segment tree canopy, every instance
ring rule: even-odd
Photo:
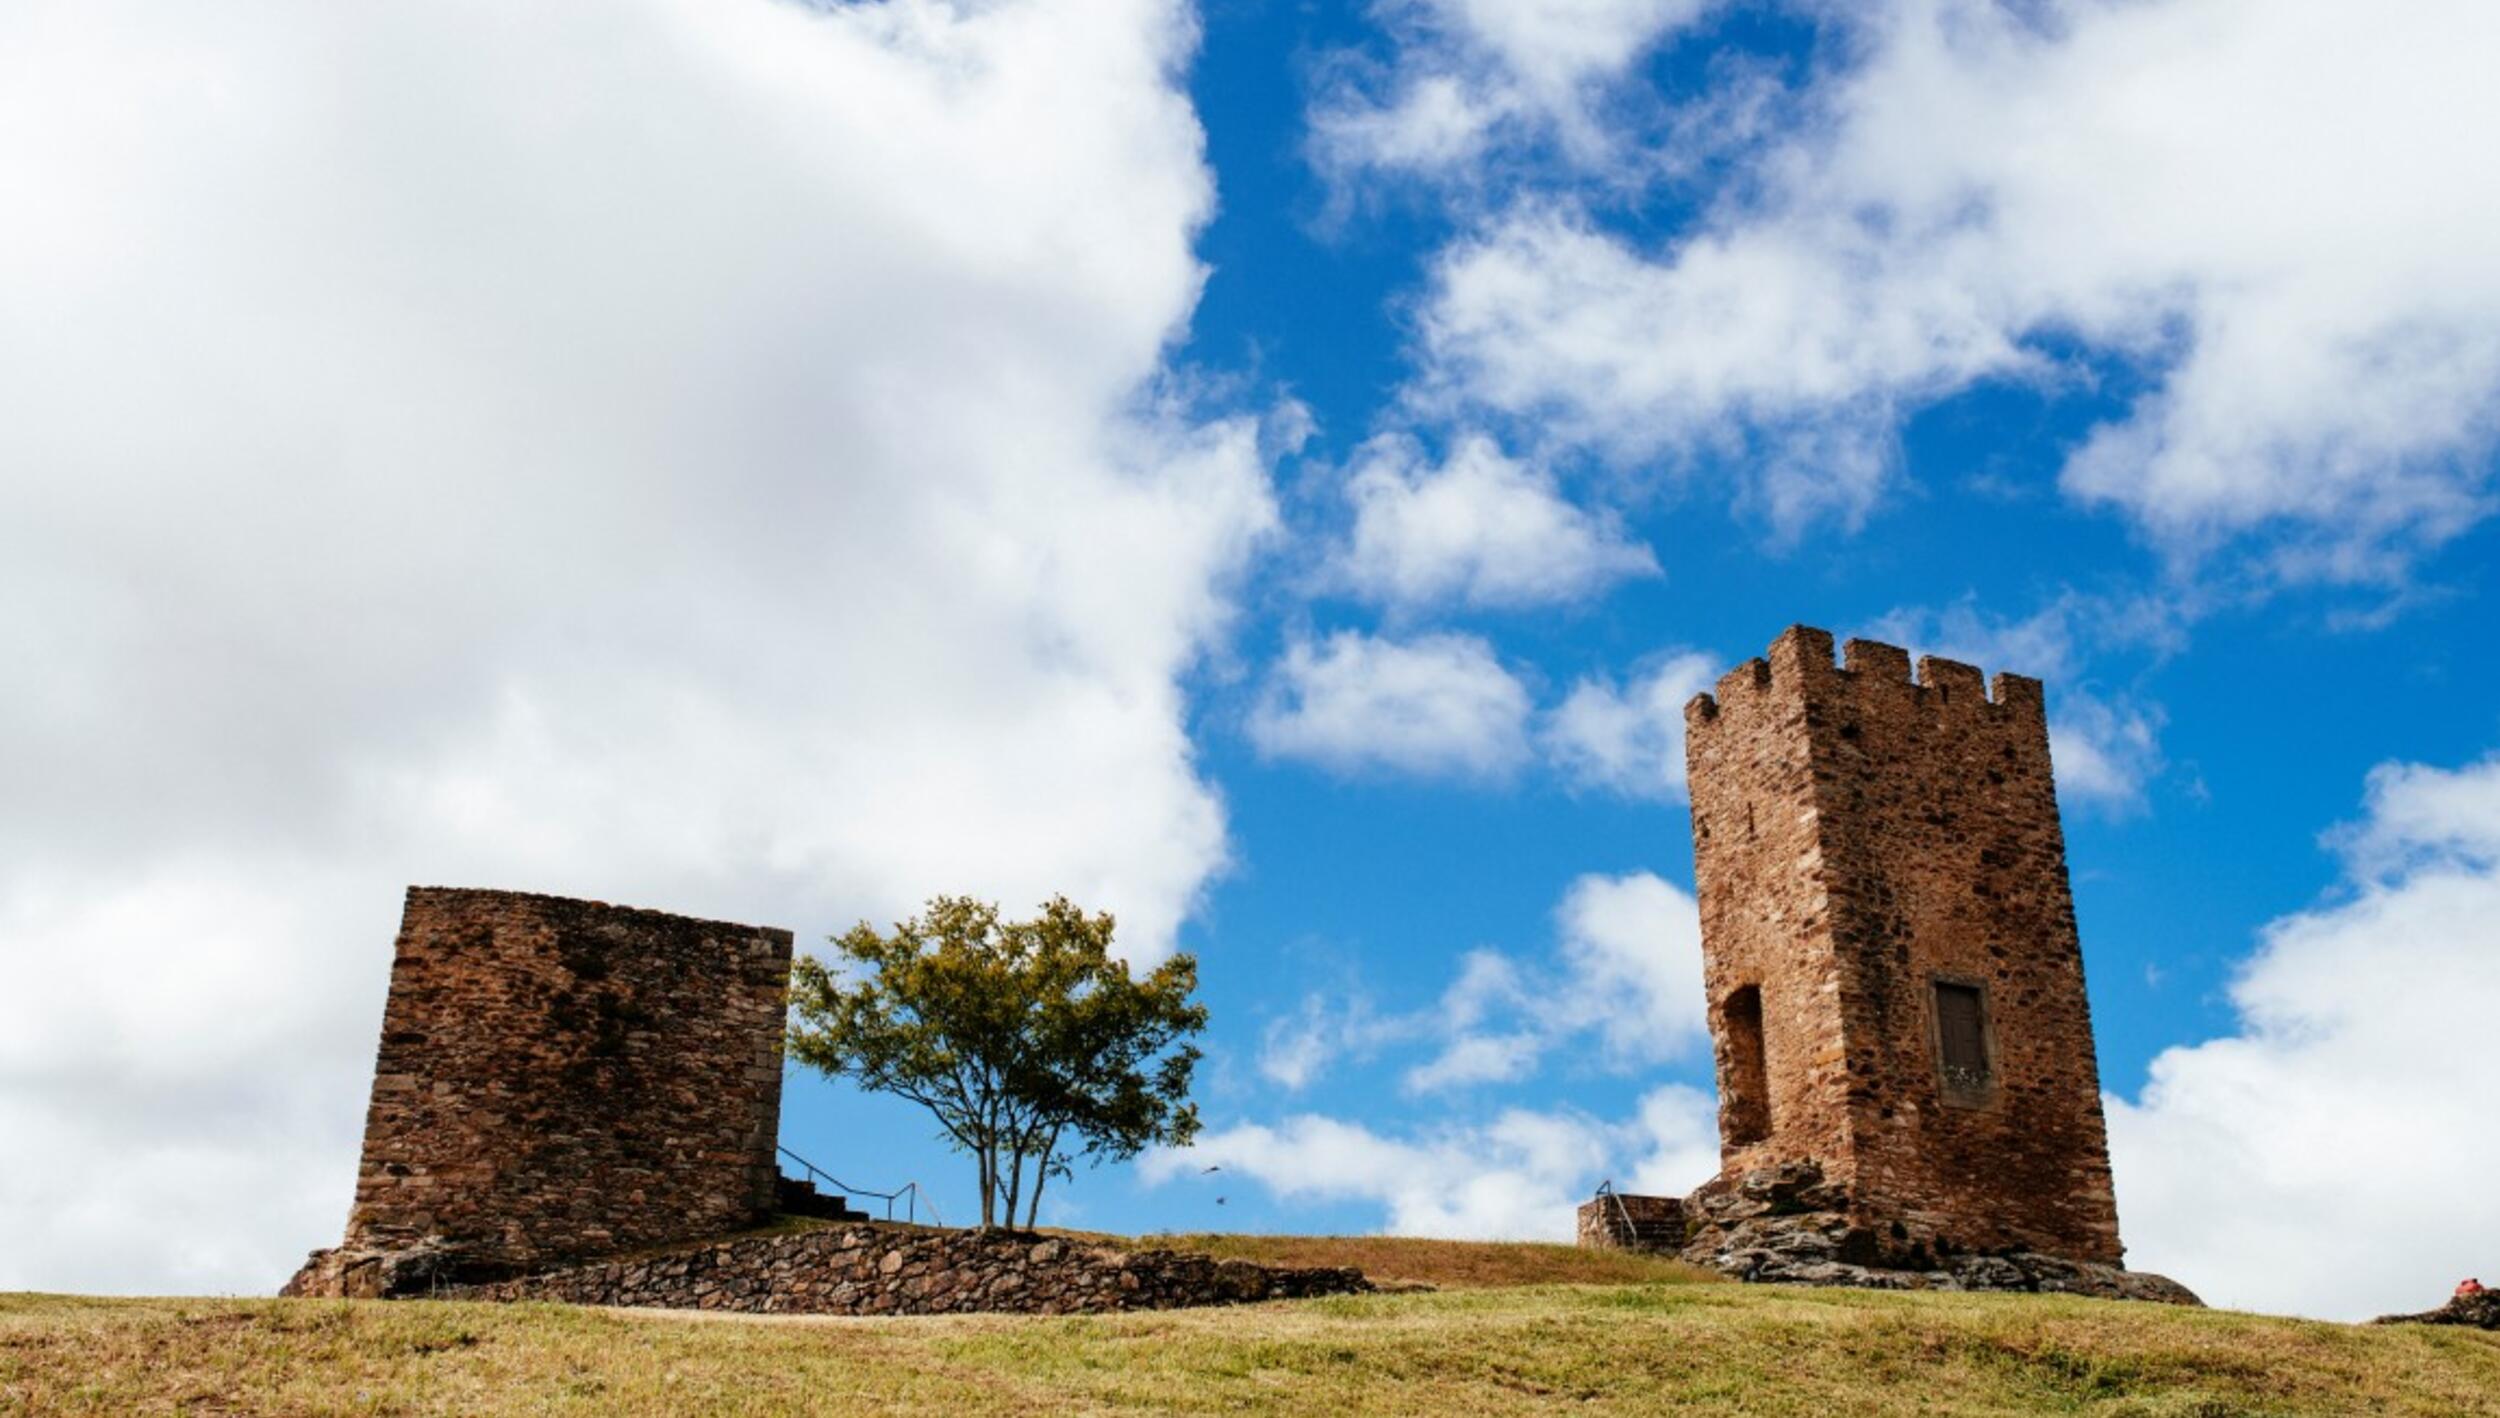
[[[1138,978],[1111,951],[1115,920],[1055,896],[1033,920],[1003,921],[996,904],[942,895],[885,934],[863,922],[833,940],[835,963],[802,956],[793,970],[791,1056],[826,1073],[919,1103],[937,1117],[944,1135],[978,1162],[982,1225],[1034,1225],[1045,1183],[1070,1176],[1073,1159],[1126,1160],[1153,1144],[1185,1144],[1200,1128],[1188,1091],[1200,1051],[1188,1041],[1205,1027],[1207,1010],[1189,1001],[1197,982],[1194,956],[1177,954]]]

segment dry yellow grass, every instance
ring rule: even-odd
[[[1215,1310],[1089,1318],[756,1319],[461,1303],[142,1300],[0,1297],[0,1413],[544,1414],[1155,1413],[1298,1412],[1497,1415],[1548,1411],[1778,1415],[1991,1415],[2035,1412],[2137,1418],[2294,1414],[2478,1415],[2500,1413],[2500,1335],[2407,1327],[2374,1329],[2051,1297],[1898,1295],[1686,1284],[1452,1290]]]

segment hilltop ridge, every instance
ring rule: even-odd
[[[2459,1327],[2359,1326],[2056,1296],[1868,1292],[1717,1283],[1671,1262],[1560,1247],[1361,1238],[1191,1236],[1134,1240],[1294,1264],[1360,1264],[1379,1277],[1438,1289],[1226,1308],[1065,1318],[978,1315],[890,1319],[755,1318],[537,1304],[0,1297],[0,1412],[52,1415],[180,1411],[435,1414],[697,1414],[1134,1412],[1533,1413],[1564,1406],[1586,1413],[1735,1412],[1756,1415],[1989,1415],[2039,1412],[2125,1418],[2295,1414],[2500,1415],[2500,1335]],[[1605,1283],[1551,1283],[1576,1273]]]

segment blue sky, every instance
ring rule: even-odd
[[[2147,737],[2102,791],[2067,803],[2068,830],[2108,1087],[2132,1096],[2163,1049],[2234,1033],[2230,985],[2266,923],[2335,893],[2344,876],[2320,836],[2358,812],[2358,784],[2383,760],[2466,764],[2500,741],[2500,698],[2478,635],[2494,534],[2480,521],[2386,575],[2273,582],[2251,566],[2269,553],[2267,532],[2183,566],[2127,519],[2058,496],[2058,471],[2092,432],[2159,388],[2176,351],[2132,355],[2047,329],[2022,333],[2043,369],[1946,387],[1897,411],[1883,493],[1856,524],[1787,535],[1726,495],[1746,457],[1704,452],[1690,472],[1616,503],[1626,537],[1652,549],[1664,572],[1554,604],[1399,615],[1313,583],[1307,555],[1285,554],[1255,576],[1235,656],[1196,682],[1195,743],[1230,809],[1236,859],[1181,936],[1200,955],[1216,1022],[1205,1103],[1214,1130],[1314,1113],[1404,1138],[1471,1128],[1514,1107],[1623,1118],[1661,1081],[1709,1087],[1707,1050],[1694,1040],[1664,1059],[1616,1066],[1568,1046],[1523,1076],[1419,1094],[1399,1078],[1434,1052],[1424,1037],[1333,1043],[1308,1084],[1285,1090],[1260,1061],[1351,1008],[1394,1019],[1435,1014],[1472,950],[1536,958],[1553,947],[1558,903],[1582,875],[1647,872],[1689,886],[1691,845],[1680,802],[1613,792],[1534,766],[1490,783],[1265,753],[1247,726],[1269,663],[1298,638],[1433,630],[1478,636],[1543,693],[1662,654],[1702,653],[1717,670],[1741,661],[1796,618],[1971,655],[2023,643],[2025,624],[2058,637],[2058,663],[1987,657],[1989,667],[2034,668],[2143,720]],[[1511,192],[1590,201],[1597,228],[1649,249],[1673,247],[1717,196],[1718,169],[1654,190],[1588,192],[1530,137],[1477,172],[1330,172],[1309,121],[1351,69],[1394,104],[1396,67],[1418,38],[1393,7],[1212,5],[1191,81],[1221,202],[1198,246],[1211,272],[1178,363],[1275,387],[1310,410],[1314,431],[1278,471],[1294,536],[1309,544],[1349,535],[1338,488],[1368,437],[1402,431],[1444,454],[1461,426],[1398,407],[1417,364],[1415,313],[1438,255]],[[1100,1173],[1070,1192],[1066,1215],[1098,1225],[1369,1230],[1383,1222],[1379,1196],[1353,1188],[1284,1189],[1182,1171],[1155,1187]],[[1711,13],[1634,61],[1643,103],[1694,101],[1738,66],[1798,89],[1849,63],[1854,29],[1754,6]],[[1563,451],[1551,463],[1566,486],[1610,489],[1647,473]],[[828,1151],[856,1119],[894,1115],[809,1090]],[[2481,485],[2490,455],[2475,447],[2453,467],[2462,486]],[[2083,623],[2128,615],[2155,625],[2097,633]],[[1489,187],[1452,200],[1434,179]],[[1619,1145],[1607,1165],[1619,1177],[1638,1159]]]
[[[1044,1217],[1079,1226],[1556,1236],[1596,1181],[1681,1190],[1713,1166],[1677,707],[1798,620],[2046,678],[2126,1231],[2136,1258],[2228,1303],[2332,1315],[2417,1306],[2500,1248],[2492,1134],[2465,1048],[2500,1006],[2500,684],[2489,655],[2500,308],[2485,7],[2117,3],[1285,0],[891,0],[881,5],[563,0],[529,16],[390,5],[305,25],[276,4],[170,19],[139,3],[26,7],[0,28],[0,357],[21,411],[0,434],[0,641],[23,672],[0,732],[0,1124],[46,1162],[0,1176],[0,1288],[264,1290],[342,1217],[399,887],[417,881],[548,890],[828,933],[948,890],[1113,908],[1135,951],[1194,950],[1211,1010],[1198,1149],[1080,1175]],[[862,1186],[924,1181],[951,1219],[970,1210],[969,1172],[907,1108],[794,1074],[784,1140]]]

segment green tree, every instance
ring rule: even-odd
[[[995,904],[943,895],[886,934],[863,922],[833,940],[836,966],[805,956],[793,967],[791,1056],[830,1075],[919,1103],[937,1118],[946,1137],[978,1161],[982,1226],[1034,1224],[1046,1181],[1070,1176],[1073,1159],[1126,1160],[1154,1143],[1186,1144],[1200,1124],[1187,1094],[1200,1051],[1187,1041],[1205,1027],[1206,1009],[1189,1001],[1196,985],[1196,960],[1178,953],[1138,979],[1110,951],[1115,921],[1055,897],[1030,921],[1004,921]]]

